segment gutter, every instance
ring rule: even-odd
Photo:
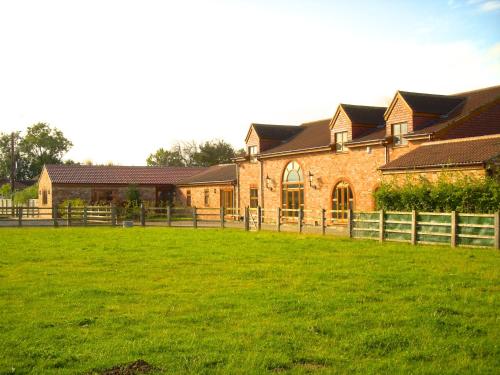
[[[310,148],[301,149],[295,150],[290,150],[279,152],[264,154],[257,155],[258,160],[259,159],[271,158],[273,157],[290,155],[308,153],[318,152],[325,151],[331,151],[332,147],[330,145],[326,146],[321,146]]]
[[[377,169],[383,172],[381,173],[388,172],[397,172],[402,173],[415,170],[430,169],[455,167],[455,168],[459,168],[463,166],[472,166],[485,165],[484,161],[479,162],[469,162],[465,163],[445,164],[440,164],[426,165],[407,167],[401,167],[387,168],[381,167]]]

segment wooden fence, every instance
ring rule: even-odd
[[[378,211],[376,212],[354,212],[350,215],[349,226],[349,232],[353,238],[364,238],[377,239],[381,241],[394,241],[407,242],[413,244],[440,244],[449,245],[453,247],[462,246],[493,247],[500,248],[499,221],[499,213],[493,214],[464,214],[455,212],[447,213],[423,212],[408,212]]]
[[[499,214],[468,214],[456,213],[372,211],[368,212],[349,211],[340,215],[338,211],[319,209],[321,210],[249,208],[148,207],[143,205],[136,207],[95,206],[75,207],[69,206],[53,208],[27,207],[2,207],[0,213],[0,226],[34,226],[39,225],[72,226],[107,225],[116,226],[128,221],[142,226],[199,227],[227,227],[244,229],[250,231],[268,230],[307,233],[347,235],[353,238],[377,239],[381,241],[397,241],[415,244],[441,244],[454,246],[500,247],[500,221]]]

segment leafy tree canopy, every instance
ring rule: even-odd
[[[169,150],[162,148],[158,149],[155,153],[150,154],[146,161],[148,166],[208,166],[225,163],[229,163],[235,155],[235,150],[231,145],[221,140],[213,140],[198,144],[194,141],[188,142],[177,143]]]

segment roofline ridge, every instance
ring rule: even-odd
[[[463,99],[467,98],[465,96],[461,96],[457,94],[436,94],[420,92],[407,91],[403,90],[399,90],[396,92],[399,92],[401,94],[411,94],[425,96],[441,97],[444,98],[457,99],[461,98]]]
[[[463,95],[475,93],[479,92],[484,91],[490,90],[496,88],[500,88],[500,83],[499,85],[489,86],[490,87],[481,88],[469,91],[462,92],[454,94],[450,94],[454,96],[457,95]]]
[[[491,135],[475,136],[462,138],[443,140],[437,141],[433,141],[422,143],[422,146],[428,146],[442,144],[458,143],[462,142],[473,141],[477,141],[481,140],[490,139],[500,138],[500,134],[492,134],[494,135],[489,134]]]

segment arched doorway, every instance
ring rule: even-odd
[[[300,208],[304,208],[304,190],[303,173],[301,167],[296,161],[288,163],[283,173],[282,186],[282,202],[283,216],[292,217],[298,217],[298,211]]]
[[[348,209],[354,209],[353,195],[352,190],[349,184],[345,181],[341,181],[335,185],[332,194],[332,218],[334,222],[346,222],[348,217]]]

